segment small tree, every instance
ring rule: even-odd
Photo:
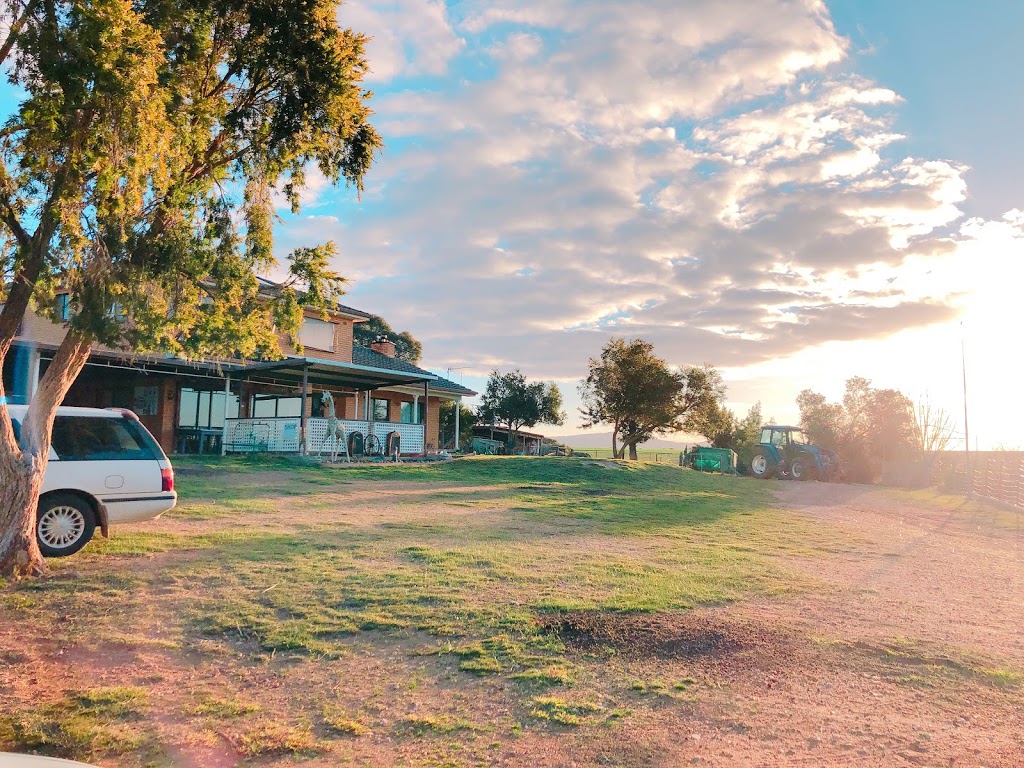
[[[934,408],[927,396],[918,401],[915,411],[919,447],[923,452],[928,453],[947,450],[953,439],[955,431],[955,424],[950,414],[944,408]]]
[[[443,401],[440,406],[440,430],[445,436],[452,435],[454,439],[454,449],[458,450],[472,442],[473,428],[478,418],[475,412],[460,402],[450,401]],[[455,416],[457,407],[459,411],[459,434],[455,435]]]
[[[609,423],[613,426],[612,442],[613,456],[621,459],[628,449],[630,460],[637,460],[637,445],[658,434],[677,432],[689,427],[687,417],[710,410],[719,398],[714,369],[709,366],[687,368],[676,372],[654,354],[653,345],[641,339],[629,341],[613,338],[604,347],[600,357],[590,359],[588,378],[581,383],[579,390],[583,403],[581,413],[584,418],[583,428]]]
[[[56,410],[97,342],[128,352],[169,352],[183,357],[280,355],[275,330],[295,335],[302,318],[297,292],[288,288],[268,305],[253,273],[272,267],[275,194],[279,189],[297,212],[310,163],[330,180],[360,187],[380,144],[366,105],[364,36],[339,28],[334,0],[8,0],[0,11],[0,60],[22,101],[0,131],[0,337],[1,365],[29,306],[60,323],[52,298],[57,286],[69,291],[74,316],[31,401],[18,441],[0,388],[0,576],[36,574],[45,570],[32,528]],[[342,278],[329,269],[332,246],[296,250],[289,259],[291,281],[304,290],[303,304],[326,306],[341,290]]]
[[[688,387],[694,391],[703,392],[705,396],[697,399],[686,416],[685,429],[689,432],[704,436],[713,447],[726,448],[733,442],[737,421],[733,412],[724,406],[727,388],[719,371],[706,362],[701,368],[688,369]]]
[[[565,415],[562,411],[562,396],[556,384],[548,382],[528,382],[523,374],[518,370],[503,374],[496,370],[491,373],[479,410],[479,422],[506,426],[515,434],[521,427],[531,427],[539,423],[559,425],[564,423]]]
[[[417,365],[422,355],[422,344],[408,332],[396,332],[382,317],[374,316],[369,320],[364,322],[356,323],[353,328],[353,342],[364,347],[369,347],[375,339],[381,336],[385,336],[395,344],[395,357]]]

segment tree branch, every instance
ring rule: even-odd
[[[3,64],[13,49],[17,38],[23,26],[38,4],[38,0],[29,0],[21,16],[15,19],[10,26],[7,37],[0,49],[0,64]]]

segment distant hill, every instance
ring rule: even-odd
[[[551,436],[554,440],[574,448],[611,448],[612,432],[592,432],[582,434],[563,436]],[[696,444],[707,444],[700,436],[686,435],[680,435],[685,439],[680,441],[656,438],[640,445],[639,447],[649,449],[684,450]]]

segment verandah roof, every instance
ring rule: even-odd
[[[232,372],[232,378],[253,382],[282,385],[300,385],[305,380],[312,385],[349,387],[359,390],[368,390],[394,385],[433,383],[437,377],[428,373],[414,373],[409,371],[387,370],[338,361],[307,357],[290,357],[283,360],[250,364]]]

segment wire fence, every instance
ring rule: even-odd
[[[637,454],[639,460],[644,461],[669,464],[682,465],[684,452],[675,450],[638,449]],[[584,454],[596,459],[608,459],[615,458],[611,448],[583,448],[573,450],[573,454],[577,456]]]
[[[988,451],[984,452],[952,452],[936,456],[931,471],[931,482],[948,490],[954,490],[997,501],[1024,511],[1024,451]]]

